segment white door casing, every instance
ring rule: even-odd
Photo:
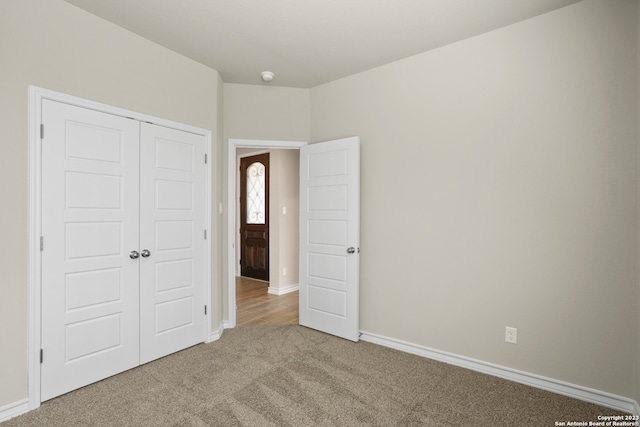
[[[204,277],[205,231],[206,169],[204,160],[205,138],[200,135],[146,123],[141,123],[140,208],[141,251],[140,314],[140,363],[147,362],[201,342],[204,324]]]
[[[302,146],[300,151],[300,279],[299,324],[354,341],[359,341],[359,205],[360,165],[359,156],[360,148],[359,136]]]
[[[42,118],[47,134],[42,146],[42,201],[42,235],[47,249],[42,254],[42,348],[45,356],[41,368],[41,400],[47,399],[138,365],[139,328],[138,303],[139,262],[128,257],[129,251],[139,248],[138,201],[139,122],[116,116],[43,99]]]

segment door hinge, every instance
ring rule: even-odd
[[[207,237],[207,231],[205,228],[204,233],[204,238],[206,241]]]
[[[207,162],[208,158],[206,152],[204,155],[204,163],[207,164]]]
[[[207,315],[207,307],[205,304],[204,309],[204,314]]]
[[[40,138],[43,139],[44,137],[44,124],[41,124],[40,127]]]
[[[43,251],[44,245],[44,239],[42,235],[40,238],[40,251]]]
[[[42,365],[43,361],[43,349],[40,349],[40,362]]]

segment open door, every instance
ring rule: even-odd
[[[359,207],[360,163],[359,159],[360,145],[359,136],[302,146],[300,152],[300,279],[299,324],[353,341],[359,341]]]

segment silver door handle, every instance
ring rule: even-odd
[[[356,251],[354,247],[350,247],[347,249],[347,253],[350,254],[354,254]]]
[[[131,259],[135,259],[139,258],[139,254],[136,250],[130,252],[129,256]]]
[[[141,251],[141,256],[145,258],[150,256],[150,254],[151,254],[149,250],[145,249]]]

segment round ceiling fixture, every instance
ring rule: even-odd
[[[275,76],[275,75],[273,72],[269,71],[264,71],[259,74],[264,82],[271,82]]]

